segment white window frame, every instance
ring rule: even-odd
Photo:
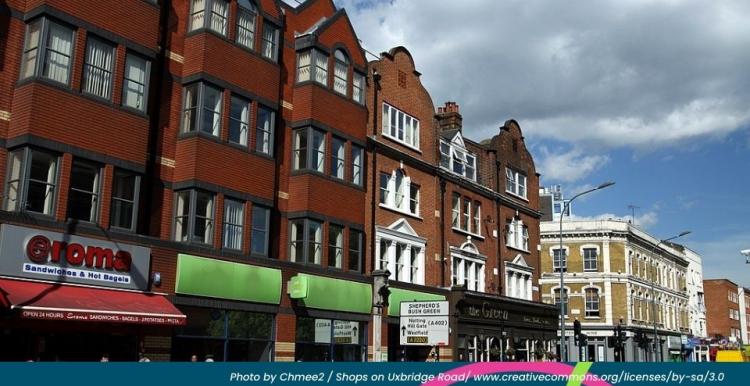
[[[420,151],[419,135],[420,131],[420,121],[416,118],[394,107],[387,103],[383,103],[382,114],[382,134],[383,136],[414,150]],[[407,120],[409,123],[408,128],[407,126]]]
[[[470,235],[479,239],[485,238],[481,234],[481,221],[480,222],[480,229],[474,229],[477,206],[478,202],[466,196],[462,196],[454,191],[452,205],[453,203],[452,214],[452,229],[458,232]],[[455,222],[456,214],[458,214],[458,223],[456,226]],[[456,208],[456,199],[458,196],[458,208]],[[481,204],[480,204],[479,209],[481,211]],[[481,220],[481,213],[481,212],[479,214]]]
[[[475,246],[469,242],[467,242],[459,248],[451,247],[451,277],[454,285],[466,285],[467,290],[484,293],[486,283],[485,281],[486,257],[479,254]]]
[[[440,165],[443,169],[472,181],[477,181],[477,156],[464,148],[460,148],[456,144],[440,139]],[[460,172],[455,169],[460,168]],[[470,168],[466,166],[471,165]]]
[[[594,287],[583,287],[584,303],[584,318],[600,319],[601,315],[601,289]],[[596,293],[595,302],[589,300],[589,291],[592,291]],[[590,305],[592,305],[595,304],[597,308],[590,308]]]
[[[560,269],[559,264],[557,264],[555,260],[554,251],[560,249],[559,245],[557,245],[549,248],[549,255],[551,259],[552,263],[552,267],[553,273],[559,273]],[[563,268],[563,272],[567,272],[567,264],[569,257],[569,246],[563,246],[564,256],[563,254],[562,259],[564,264],[562,268]]]
[[[513,217],[511,222],[506,222],[507,233],[506,240],[506,246],[508,247],[527,252],[529,251],[529,245],[528,226],[525,225],[521,219]]]
[[[599,251],[599,247],[595,245],[584,245],[580,247],[580,252],[582,259],[582,267],[584,272],[597,272],[599,268],[598,258],[600,254]],[[593,260],[594,268],[587,268],[587,264],[586,253],[587,250],[594,250],[595,255]]]
[[[533,291],[533,267],[526,267],[510,262],[505,261],[505,296],[532,301]]]
[[[521,172],[508,167],[506,167],[506,192],[523,199],[527,201],[528,187],[528,180],[526,175]]]
[[[390,228],[376,226],[376,247],[375,256],[377,256],[376,267],[383,269],[387,269],[390,273],[389,279],[409,283],[421,285],[425,285],[425,262],[426,244],[427,240],[416,235],[401,232],[392,225]],[[397,249],[401,249],[401,265],[402,269],[398,271],[397,253]],[[400,222],[405,220],[398,220],[396,224]],[[385,252],[382,248],[386,248]]]
[[[381,195],[379,206],[390,210],[416,217],[419,217],[419,189],[416,193],[417,206],[415,211],[411,211],[412,196],[412,186],[419,188],[418,184],[412,184],[411,177],[407,175],[401,169],[397,169],[389,173],[380,173],[379,185],[379,190]],[[385,189],[382,185],[383,179],[388,174],[387,185]],[[385,193],[385,199],[383,196]]]

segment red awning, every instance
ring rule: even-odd
[[[181,312],[163,295],[75,286],[63,284],[53,284],[7,279],[0,279],[0,304],[12,310],[20,310],[20,317],[34,319],[48,319],[93,322],[130,323],[158,325],[184,325],[187,317]]]

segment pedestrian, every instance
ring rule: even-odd
[[[198,356],[196,354],[192,354],[190,360],[192,362],[197,362],[198,360]]]

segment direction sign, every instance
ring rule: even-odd
[[[443,346],[448,344],[450,332],[449,325],[449,306],[448,301],[417,301],[413,302],[401,302],[400,307],[400,345],[407,345],[438,346]]]

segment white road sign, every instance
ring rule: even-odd
[[[400,307],[400,345],[444,346],[448,344],[450,331],[449,326],[449,306],[447,301],[423,301],[419,302],[401,302]]]

